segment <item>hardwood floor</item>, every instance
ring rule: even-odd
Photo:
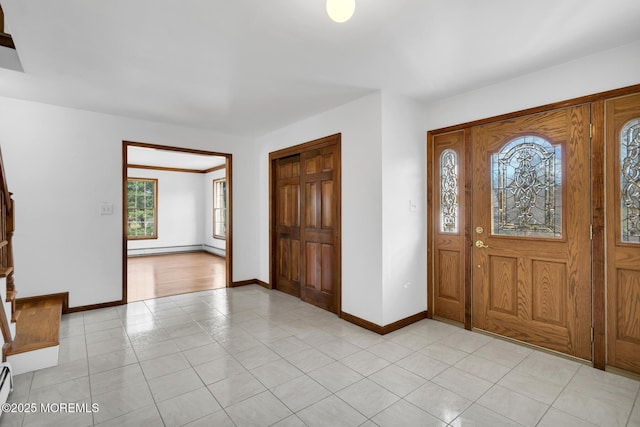
[[[128,302],[139,301],[149,299],[206,290],[224,288],[226,283],[225,259],[221,257],[205,252],[193,253],[129,257],[127,270],[128,278],[127,286]]]

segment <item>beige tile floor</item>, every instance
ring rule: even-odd
[[[289,296],[254,285],[148,300],[123,306],[63,316],[59,366],[17,376],[10,402],[47,403],[76,402],[87,406],[98,404],[99,412],[61,413],[4,413],[0,419],[0,426],[267,426],[563,426],[640,426],[639,382],[561,358],[428,319],[381,337]]]

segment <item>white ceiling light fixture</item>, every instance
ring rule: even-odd
[[[353,16],[355,9],[355,0],[327,0],[326,7],[327,12],[330,18],[334,21],[338,23],[342,23],[347,21]]]

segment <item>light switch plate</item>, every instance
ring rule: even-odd
[[[99,207],[99,211],[100,215],[112,215],[113,213],[113,203],[112,203],[105,202],[101,203]]]

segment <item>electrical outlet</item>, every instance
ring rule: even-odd
[[[409,212],[416,212],[417,210],[417,205],[414,201],[410,200],[409,201]]]

